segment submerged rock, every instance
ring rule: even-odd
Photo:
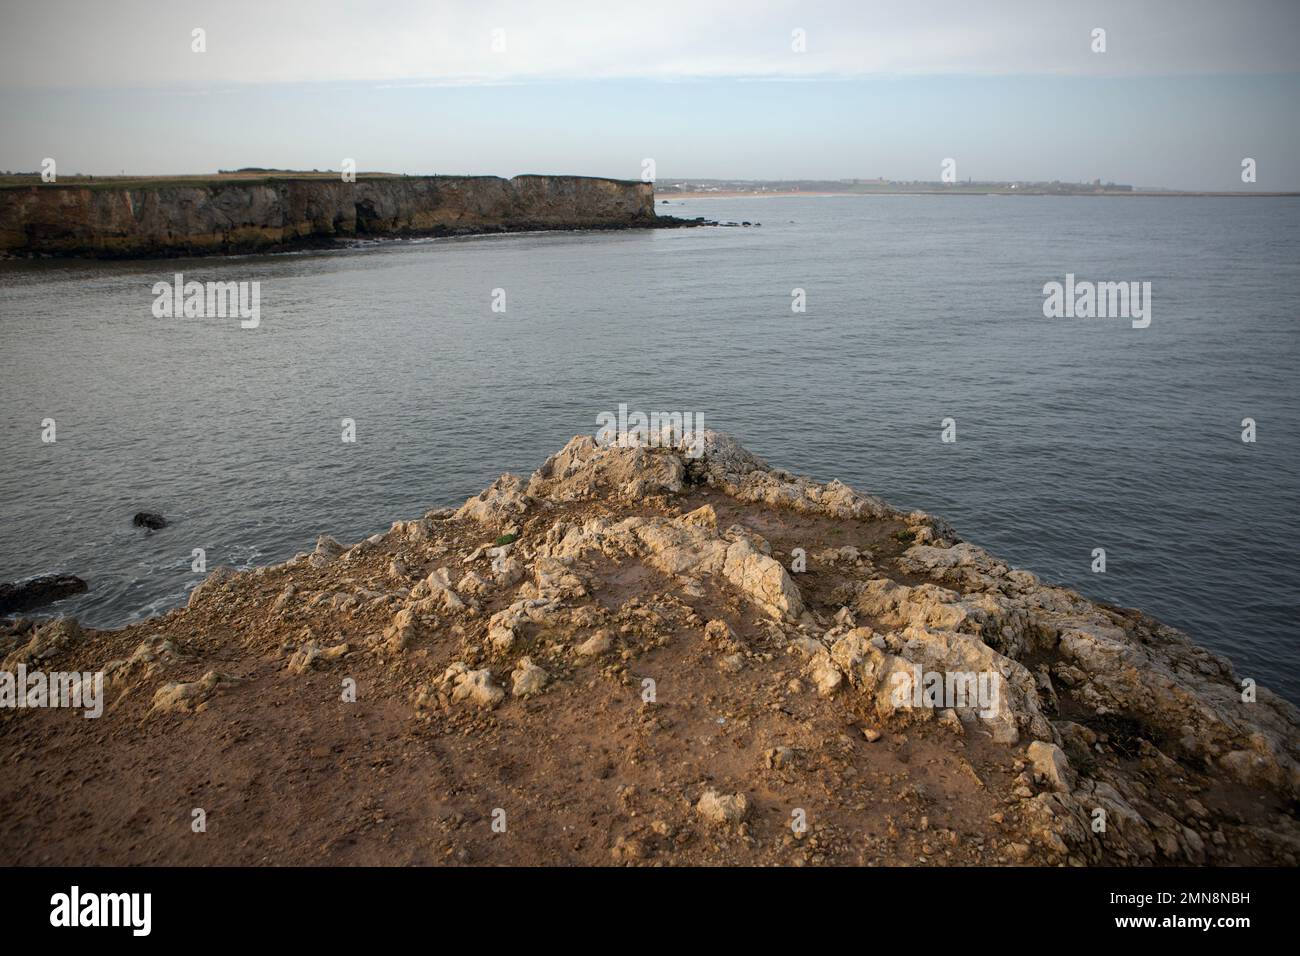
[[[87,585],[85,581],[73,575],[61,574],[50,574],[11,583],[0,583],[0,614],[7,614],[41,606],[87,590]]]
[[[141,511],[136,513],[131,521],[135,527],[142,527],[151,530],[159,530],[167,526],[168,523],[164,516],[158,513]]]

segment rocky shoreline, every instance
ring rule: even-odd
[[[327,247],[349,239],[444,237],[513,232],[692,227],[708,223],[655,214],[653,183],[575,176],[388,176],[360,176],[354,183],[319,176],[215,179],[211,181],[163,180],[147,183],[39,183],[0,187],[0,257],[55,256],[122,259],[271,252]]]
[[[2,667],[104,673],[104,715],[92,721],[62,709],[0,709],[0,863],[1097,865],[1295,865],[1300,855],[1298,709],[1235,674],[1230,663],[1138,611],[1101,605],[999,561],[929,514],[900,512],[839,482],[821,484],[768,466],[723,433],[704,432],[698,458],[680,447],[602,448],[580,435],[526,479],[506,474],[458,509],[439,509],[348,547],[322,535],[314,551],[275,567],[211,573],[182,609],[117,631],[88,631],[72,620],[10,622],[0,637]]]

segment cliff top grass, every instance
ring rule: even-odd
[[[222,171],[217,173],[157,176],[120,175],[116,176],[60,175],[56,183],[43,183],[39,173],[0,174],[0,188],[21,188],[33,186],[68,187],[99,189],[119,189],[164,188],[170,186],[211,186],[235,183],[267,183],[275,181],[318,180],[336,180],[341,173],[335,171],[252,170]],[[357,181],[396,178],[403,178],[401,174],[377,172],[357,172]]]
[[[0,189],[28,188],[35,185],[50,188],[88,188],[94,190],[167,188],[176,186],[209,187],[234,184],[265,184],[290,181],[337,181],[341,172],[333,170],[315,170],[307,171],[249,168],[215,173],[150,176],[122,175],[115,176],[69,175],[60,174],[55,183],[44,183],[39,172],[0,174]],[[514,177],[470,174],[407,174],[384,172],[359,172],[355,174],[358,182],[400,179],[477,179],[518,178],[530,176],[544,176],[549,174],[520,174]],[[636,182],[605,177],[567,176],[563,178],[584,179],[607,179],[614,182]]]

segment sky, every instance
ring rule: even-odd
[[[40,0],[0,0],[0,169],[31,171],[52,156],[63,174],[171,174],[253,166],[334,170],[348,157],[361,169],[414,173],[565,173],[640,178],[644,158],[654,159],[657,178],[939,179],[942,160],[953,158],[959,179],[1102,181],[1192,189],[1300,190],[1300,0],[963,0],[858,0],[854,2],[495,0],[310,0]],[[1256,161],[1257,183],[1241,183],[1241,162]]]

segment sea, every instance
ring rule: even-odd
[[[574,435],[595,432],[602,412],[692,412],[777,466],[937,514],[1001,558],[1100,601],[1141,608],[1233,660],[1240,674],[1300,703],[1300,198],[805,196],[668,199],[659,212],[739,224],[687,229],[542,233],[364,243],[290,254],[143,261],[5,260],[0,272],[0,582],[60,571],[84,577],[90,590],[42,610],[114,627],[181,605],[206,568],[277,563],[310,548],[321,532],[350,543],[435,507],[460,504],[506,470],[527,474]],[[167,315],[157,290],[183,281],[258,283],[257,327],[236,317]],[[1137,283],[1145,316],[1047,315],[1045,288],[1065,283]],[[160,511],[170,524],[157,532],[132,526],[136,511]]]

